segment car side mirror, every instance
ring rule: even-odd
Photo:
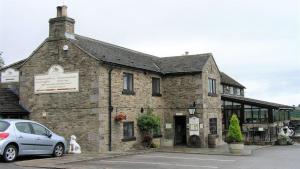
[[[45,135],[46,136],[49,138],[53,137],[52,136],[52,133],[50,132],[46,132]]]

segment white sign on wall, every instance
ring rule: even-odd
[[[19,82],[19,71],[16,71],[16,70],[12,68],[9,68],[7,69],[3,72],[1,72],[1,83],[8,83],[15,82]]]
[[[189,133],[190,137],[191,135],[195,135],[199,136],[199,118],[195,117],[190,117],[189,120]]]
[[[49,69],[47,74],[39,75],[35,75],[34,78],[34,92],[35,94],[46,93],[53,93],[72,92],[78,92],[79,90],[79,72],[69,72],[65,73],[63,68],[58,65],[54,65],[49,68]]]

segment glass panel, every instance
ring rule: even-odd
[[[33,130],[36,135],[46,135],[47,134],[47,130],[43,127],[37,124],[33,123],[32,124]]]
[[[245,114],[244,116],[245,120],[244,118],[245,123],[252,123],[252,114],[251,109],[244,109]]]
[[[244,108],[251,108],[251,106],[249,105],[244,105]]]
[[[211,118],[209,119],[210,129],[210,134],[217,134],[217,118]]]
[[[253,119],[253,123],[260,123],[259,116],[259,110],[261,109],[259,109],[255,108],[257,109],[252,109],[253,117],[252,121]]]
[[[124,138],[129,138],[134,137],[134,123],[132,122],[124,122],[123,125],[123,134]]]
[[[232,109],[232,102],[230,101],[225,101],[225,109]]]
[[[234,87],[233,90],[233,94],[236,95],[237,95],[237,91],[238,89]]]
[[[123,79],[123,88],[124,90],[128,90],[128,80],[126,74],[124,74]]]
[[[238,87],[237,89],[237,95],[240,96],[241,95],[241,91]]]
[[[132,74],[128,74],[128,90],[133,91],[133,75]]]
[[[230,87],[230,94],[233,95],[233,87]]]
[[[261,109],[260,112],[261,110],[260,114],[261,122],[263,123],[267,123],[268,121],[268,109]]]
[[[0,121],[0,132],[2,132],[6,130],[10,125],[10,124],[4,121]]]
[[[25,133],[32,134],[30,126],[30,125],[31,124],[22,122],[20,123],[16,123],[15,125],[18,131],[19,131],[23,133]]]

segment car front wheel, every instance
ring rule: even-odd
[[[8,145],[5,149],[3,155],[4,160],[7,162],[12,162],[17,158],[18,152],[17,148],[13,145]]]
[[[54,147],[53,156],[55,157],[59,157],[63,156],[64,152],[64,148],[63,144],[59,143]]]

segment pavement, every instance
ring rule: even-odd
[[[268,146],[249,145],[245,145],[244,150],[239,154],[234,154],[230,153],[229,148],[227,144],[223,144],[223,145],[218,146],[215,148],[190,148],[185,146],[167,147],[163,147],[157,150],[158,152],[177,153],[199,154],[210,155],[221,155],[240,156],[247,156],[252,155],[253,151],[256,150],[263,148],[270,147]]]
[[[206,156],[216,156],[217,154],[216,161],[222,162],[222,159],[218,159],[221,157],[224,159],[229,158],[229,154],[228,147],[225,145],[214,148],[189,148],[185,147],[165,148],[145,150],[124,152],[113,152],[102,154],[88,154],[72,155],[68,154],[60,158],[39,157],[39,159],[27,159],[15,162],[13,167],[10,163],[10,166],[6,165],[8,169],[9,168],[15,169],[24,168],[30,169],[43,168],[64,168],[70,168],[74,169],[75,167],[80,168],[93,168],[98,163],[104,163],[118,163],[120,166],[124,160],[117,162],[111,162],[117,159],[128,158],[134,162],[127,163],[132,164],[137,164],[146,165],[146,166],[156,162],[155,158],[158,158],[157,160],[162,160],[158,157],[162,156],[162,159],[176,160],[177,156],[181,157],[182,159],[191,158],[195,160],[198,159],[199,161],[199,157],[203,158],[207,160]],[[236,158],[244,157],[252,155],[254,150],[259,150],[270,146],[245,146],[245,151],[239,156],[233,156]],[[147,158],[151,161],[135,161],[129,158],[135,158],[142,159]],[[164,164],[163,165],[164,161],[158,164],[166,167],[174,165],[172,164]],[[0,168],[2,169],[5,165],[0,162]],[[110,169],[108,164],[105,169]],[[155,162],[151,162],[152,158],[154,158],[153,161]],[[199,166],[198,163],[194,165]],[[212,159],[207,161],[213,161]],[[204,166],[207,164],[203,164]]]

